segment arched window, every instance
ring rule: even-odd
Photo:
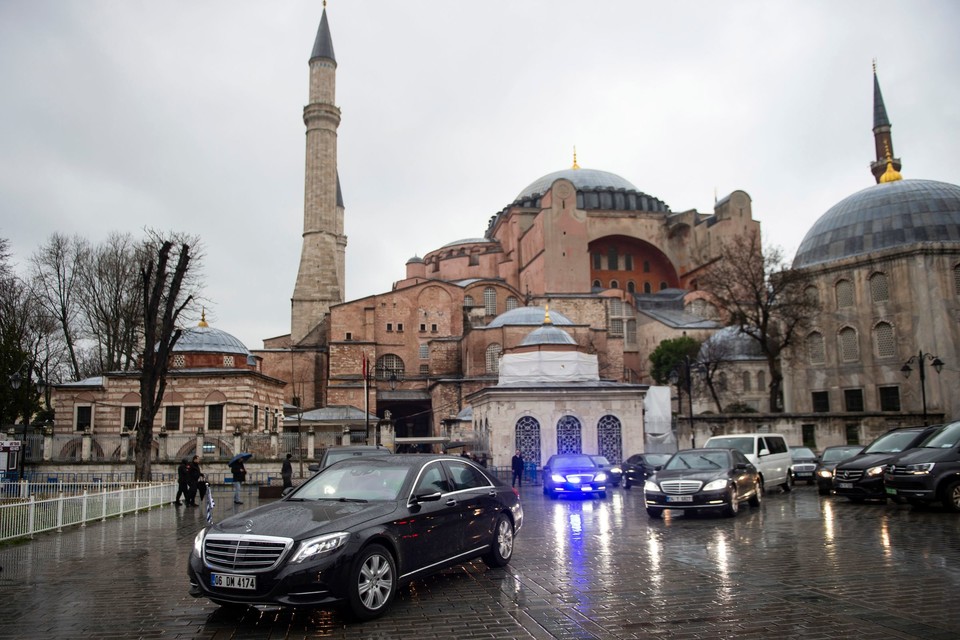
[[[469,295],[465,295],[467,296],[464,296],[464,301],[463,305],[466,307],[470,307],[474,306],[475,303],[473,297]]]
[[[878,322],[873,330],[873,336],[876,353],[878,358],[891,358],[896,356],[896,347],[894,337],[894,333],[892,325],[886,322]]]
[[[404,380],[404,369],[405,371],[403,360],[398,356],[394,354],[386,354],[377,359],[375,370],[376,379],[382,381],[387,381],[391,379],[394,375],[396,380]]]
[[[662,281],[660,283],[660,291],[665,290],[668,288],[668,284],[666,282]]]
[[[815,286],[811,285],[811,286],[806,287],[804,291],[807,301],[815,305],[819,306],[819,289]]]
[[[622,428],[620,420],[614,416],[610,415],[604,415],[598,422],[598,454],[607,457],[612,463],[617,464],[622,463]]]
[[[594,280],[593,283],[593,288],[602,288],[602,285],[600,280]]]
[[[651,285],[649,282],[645,282],[643,286],[643,289],[644,293],[648,294],[652,293],[652,290]]]
[[[721,371],[718,375],[717,382],[717,386],[719,390],[724,391],[727,389],[727,376],[726,372]]]
[[[519,306],[519,300],[514,296],[508,296],[506,300],[505,306],[505,310],[508,311],[515,309]]]
[[[631,280],[627,282],[627,290],[630,294],[634,294],[636,291],[636,285],[634,281]]]
[[[484,298],[485,315],[489,316],[493,316],[497,314],[496,290],[492,287],[486,287],[483,292]]]
[[[743,371],[741,375],[742,381],[743,391],[747,392],[751,391],[751,380],[749,371]]]
[[[820,332],[814,331],[807,335],[806,340],[806,346],[809,363],[814,365],[821,364],[825,364],[825,348],[823,336]]]
[[[535,418],[528,416],[523,416],[517,421],[515,429],[516,434],[515,439],[515,448],[520,450],[525,462],[532,463],[539,468],[541,461],[541,448],[540,427],[539,423]]]
[[[643,272],[645,273],[649,273],[651,269],[649,261],[644,260],[646,261],[643,261]]]
[[[497,343],[493,343],[487,346],[485,357],[485,370],[487,374],[497,374],[499,371],[499,362],[502,351],[501,345]]]
[[[582,430],[580,421],[573,416],[567,415],[561,417],[557,424],[557,454],[578,454],[582,452]]]
[[[614,279],[610,281],[610,288],[612,289],[616,289],[620,286],[619,285],[618,281]]]
[[[880,302],[889,300],[889,291],[886,273],[878,272],[871,275],[869,279],[869,285],[872,302]]]
[[[837,282],[835,289],[836,295],[836,303],[838,308],[850,307],[854,305],[854,290],[853,283],[849,280],[844,279]]]
[[[854,362],[859,361],[859,345],[856,331],[850,327],[845,327],[839,331],[840,356],[842,361],[847,362]]]
[[[758,390],[762,391],[766,388],[765,375],[765,371],[761,370],[757,372],[757,386]]]

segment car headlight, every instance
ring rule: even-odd
[[[332,552],[344,545],[349,537],[349,533],[345,532],[338,532],[304,540],[300,544],[299,548],[290,561],[292,563],[299,563],[319,555],[327,554]]]
[[[644,485],[644,490],[647,491],[660,492],[659,486],[654,482],[649,480],[645,480]]]
[[[907,465],[905,469],[908,474],[920,475],[924,475],[929,474],[933,469],[936,463],[922,463]]]
[[[555,473],[551,475],[551,480],[554,482],[560,483],[564,483],[566,482],[566,478],[562,475],[557,473]]]
[[[884,465],[878,465],[880,466],[875,466],[867,469],[865,473],[868,476],[874,477],[875,476],[882,475],[885,467]]]
[[[193,548],[193,552],[197,557],[202,557],[202,553],[203,541],[208,530],[207,528],[204,528],[195,536]]]
[[[622,469],[619,467],[616,466],[612,467],[610,471],[614,474],[618,474],[622,473]]]
[[[607,475],[606,473],[601,471],[597,473],[594,477],[594,481],[597,482],[603,482],[607,480]]]
[[[704,491],[714,491],[724,489],[727,485],[727,479],[717,479],[706,484],[703,488]]]
[[[832,478],[833,474],[831,470],[827,469],[821,469],[817,472],[819,476],[819,477],[827,479]]]

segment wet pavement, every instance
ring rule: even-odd
[[[906,505],[853,504],[838,498],[820,498],[814,487],[799,487],[789,494],[768,494],[759,510],[744,507],[736,518],[668,514],[662,521],[647,519],[640,490],[615,489],[604,499],[548,499],[537,486],[522,489],[526,522],[517,537],[513,562],[505,569],[490,569],[478,561],[413,583],[401,592],[384,618],[363,624],[347,622],[338,611],[293,612],[262,607],[238,614],[188,596],[185,564],[195,534],[204,525],[203,509],[170,506],[0,548],[0,638],[418,638],[549,638],[592,639],[633,638],[893,638],[954,639],[960,636],[960,608],[955,606],[960,588],[960,516],[935,509],[916,511]],[[259,499],[248,493],[244,505],[232,505],[230,492],[218,488],[216,517],[255,506]]]

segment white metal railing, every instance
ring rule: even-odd
[[[60,490],[56,497],[38,499],[36,494],[30,492],[30,487],[47,490],[47,484],[3,483],[0,487],[0,541],[32,536],[37,533],[55,530],[59,532],[65,527],[78,525],[151,508],[172,502],[176,491],[176,483],[137,483],[132,486],[100,484],[94,485],[52,485]],[[21,491],[28,497],[21,498]],[[71,495],[67,490],[76,490]]]

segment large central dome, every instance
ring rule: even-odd
[[[573,183],[577,189],[621,189],[629,191],[639,191],[637,187],[619,175],[600,170],[579,168],[575,169],[571,168],[547,174],[536,180],[525,188],[514,201],[520,201],[544,194],[557,179],[566,179]]]
[[[804,238],[794,259],[793,266],[799,268],[896,247],[926,242],[943,242],[960,243],[960,186],[929,180],[902,180],[870,186],[846,198],[831,208],[813,225]]]
[[[565,179],[572,182],[577,192],[577,208],[592,210],[643,211],[654,212],[670,212],[669,207],[662,201],[639,190],[631,182],[620,176],[610,172],[600,170],[580,168],[570,168],[545,175],[528,185],[514,200],[513,205],[538,207],[540,197],[545,194],[556,180]]]

